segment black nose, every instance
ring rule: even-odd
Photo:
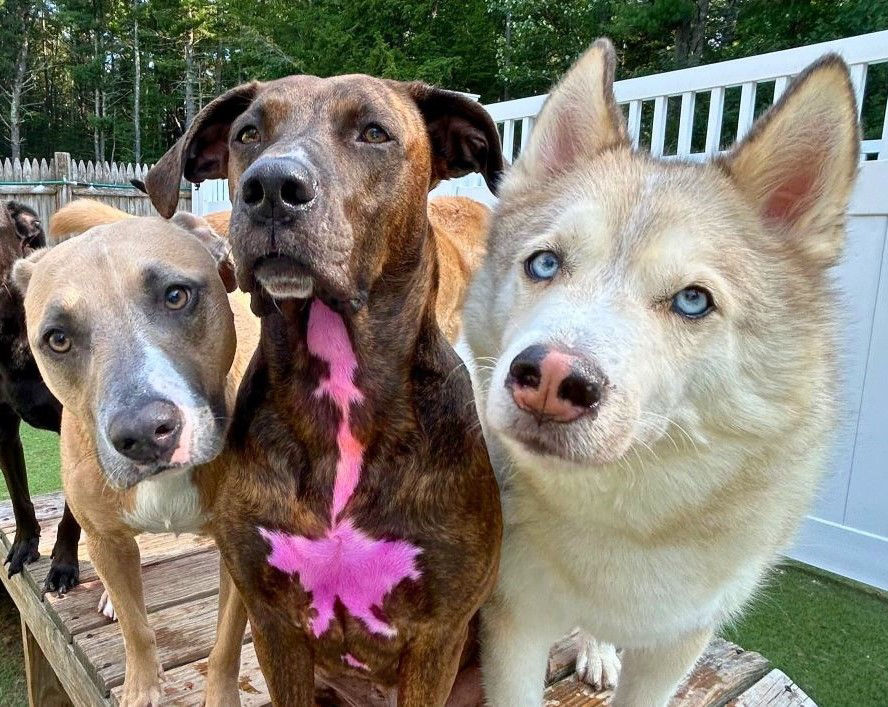
[[[570,374],[560,382],[557,391],[557,397],[581,408],[591,408],[601,401],[603,390],[602,382],[587,377],[578,372]]]
[[[276,157],[261,159],[249,167],[241,177],[240,186],[242,199],[252,216],[263,220],[272,219],[285,219],[292,216],[314,200],[317,194],[315,180],[310,169],[303,161],[296,158]]]
[[[182,416],[177,406],[166,400],[152,400],[134,409],[128,409],[116,414],[111,421],[108,430],[108,435],[114,447],[119,453],[137,463],[151,463],[169,460],[178,444],[182,426]]]
[[[538,388],[541,381],[541,364],[547,353],[547,348],[542,345],[532,345],[521,351],[510,364],[509,375],[510,380],[519,386],[529,388]]]

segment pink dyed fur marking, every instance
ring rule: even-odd
[[[337,598],[351,615],[363,621],[370,632],[390,637],[395,634],[395,629],[377,616],[373,609],[380,610],[385,597],[404,579],[416,580],[421,576],[415,560],[422,550],[406,541],[374,539],[353,525],[349,519],[340,520],[340,515],[357,487],[363,463],[364,446],[352,435],[350,423],[350,405],[364,398],[354,383],[357,360],[342,318],[318,300],[313,300],[309,316],[307,340],[309,351],[329,364],[329,377],[322,381],[315,392],[316,397],[329,396],[341,413],[336,438],[339,451],[331,510],[332,526],[322,538],[312,538],[259,528],[260,535],[272,546],[267,562],[281,571],[298,575],[301,586],[312,595],[311,602],[316,614],[312,621],[311,630],[317,638],[328,629],[333,617]],[[347,653],[344,660],[354,667],[368,668]]]
[[[369,670],[369,666],[355,657],[351,653],[347,653],[343,655],[343,660],[346,664],[350,666],[358,669],[367,671]]]

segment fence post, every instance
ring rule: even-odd
[[[70,153],[62,152],[54,152],[55,180],[67,180],[67,183],[58,185],[56,191],[56,210],[60,209],[72,200],[73,194],[73,186],[70,182],[73,176],[72,170]]]

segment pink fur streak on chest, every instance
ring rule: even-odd
[[[363,395],[354,383],[357,361],[342,317],[318,300],[313,300],[309,316],[307,342],[309,351],[329,364],[329,376],[321,381],[314,395],[329,398],[339,410],[339,422],[335,433],[339,454],[336,469],[331,507],[332,526],[321,539],[258,528],[271,547],[267,562],[281,571],[298,575],[302,587],[311,594],[311,604],[316,613],[310,625],[313,633],[318,638],[328,629],[333,618],[337,598],[349,613],[363,622],[372,633],[392,637],[396,631],[378,616],[386,596],[404,579],[418,580],[421,575],[415,560],[422,550],[406,541],[374,539],[355,526],[350,519],[341,517],[359,482],[363,464],[364,447],[352,434],[350,422],[350,406],[363,400]]]

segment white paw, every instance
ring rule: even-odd
[[[614,645],[598,641],[592,636],[580,630],[577,635],[577,644],[578,652],[576,662],[576,672],[579,679],[597,690],[612,689],[616,686],[621,664]]]
[[[97,607],[98,612],[112,621],[116,621],[117,619],[116,614],[107,590],[104,590]]]

